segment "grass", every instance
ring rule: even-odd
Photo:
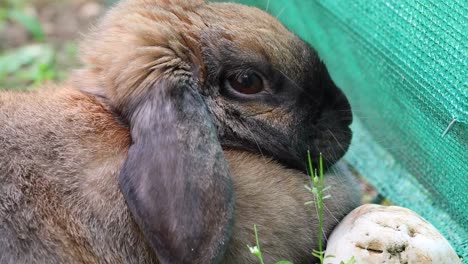
[[[330,195],[324,196],[324,192],[330,187],[325,187],[324,183],[323,162],[322,154],[320,154],[319,159],[319,174],[316,169],[314,170],[313,168],[310,154],[309,150],[307,154],[308,158],[308,164],[309,172],[312,182],[312,186],[310,187],[306,185],[306,189],[313,194],[315,199],[312,201],[315,205],[318,212],[319,223],[318,238],[318,250],[314,250],[311,254],[319,259],[322,264],[324,259],[323,238],[323,218],[324,200],[330,198]]]
[[[0,81],[5,82],[13,82],[14,79],[18,83],[23,83],[19,86],[32,86],[36,87],[47,81],[56,79],[57,73],[55,66],[55,51],[50,45],[42,44],[33,44],[25,46],[0,54]]]
[[[62,48],[47,42],[46,35],[37,15],[33,12],[27,11],[31,4],[30,0],[0,0],[0,34],[6,34],[5,29],[13,25],[21,27],[27,32],[28,40],[19,46],[9,46],[1,45],[0,56],[0,89],[9,89],[26,90],[33,89],[49,81],[54,81],[66,79],[65,71],[67,67],[59,66],[58,59],[62,57],[69,62],[72,57],[75,61],[76,49],[72,43],[65,43]],[[11,37],[7,34],[6,38]]]
[[[45,39],[44,31],[38,19],[33,15],[28,14],[25,10],[27,1],[21,0],[5,0],[0,9],[0,27],[3,28],[10,24],[16,24],[22,26],[32,38],[32,44],[4,51],[0,55],[0,87],[5,88],[5,86],[38,86],[47,81],[55,78],[56,72],[54,68],[55,56],[55,50],[49,45],[44,43]]]
[[[331,188],[325,185],[324,179],[323,160],[322,154],[320,153],[318,170],[313,168],[310,152],[309,150],[307,153],[308,170],[311,181],[311,186],[306,185],[305,187],[313,196],[315,200],[305,203],[305,205],[314,204],[317,211],[319,221],[318,232],[318,249],[313,251],[311,254],[318,259],[320,264],[324,264],[326,259],[336,257],[332,255],[325,255],[325,251],[323,245],[323,237],[324,201],[331,198],[331,196],[324,193]],[[256,246],[248,246],[251,253],[256,256],[261,264],[265,264],[262,254],[256,225],[254,225],[254,229]],[[339,264],[355,264],[357,260],[353,257],[346,262],[341,260]],[[290,261],[283,261],[285,260],[274,263],[277,264],[294,264]]]
[[[254,225],[255,241],[256,239],[256,246],[248,246],[249,249],[252,254],[256,256],[261,264],[265,264],[262,254],[259,240],[258,235],[258,233],[256,225]],[[274,264],[293,264],[292,262],[282,260],[284,261],[279,261]]]

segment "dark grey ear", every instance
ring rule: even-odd
[[[234,206],[233,187],[227,163],[217,137],[217,133],[204,102],[190,81],[173,80],[175,81],[159,81],[144,98],[135,103],[130,117],[131,133],[133,141],[119,179],[122,191],[135,220],[160,259],[160,263],[218,263],[230,238],[230,227],[233,220]]]

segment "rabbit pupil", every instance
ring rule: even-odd
[[[238,92],[244,94],[255,94],[261,92],[264,88],[263,82],[260,76],[259,76],[255,73],[244,73],[237,77],[238,78],[233,78],[229,80],[231,87]]]

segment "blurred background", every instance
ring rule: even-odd
[[[78,48],[77,40],[86,31],[105,9],[106,5],[105,1],[93,0],[0,0],[0,89],[33,89],[46,82],[65,80],[70,69],[77,68],[78,62],[76,56]]]

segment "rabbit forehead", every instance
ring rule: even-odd
[[[242,5],[230,3],[211,3],[206,8],[206,13],[204,19],[208,26],[222,31],[224,36],[228,38],[238,47],[240,51],[251,52],[255,52],[263,56],[276,68],[280,69],[284,72],[293,77],[299,77],[298,74],[305,65],[310,55],[309,49],[305,43],[281,24],[278,20],[267,13],[259,9]]]
[[[253,53],[262,55],[272,65],[294,79],[302,78],[303,69],[309,61],[310,53],[307,46],[273,17],[259,9],[231,3],[205,3],[201,1],[169,0],[129,0],[122,2],[111,10],[91,32],[81,45],[80,54],[81,59],[86,68],[85,73],[92,76],[85,76],[78,80],[77,86],[91,90],[96,89],[98,93],[111,99],[117,106],[125,104],[124,98],[138,97],[159,78],[167,77],[176,78],[176,74],[194,73],[202,82],[206,72],[206,66],[201,53],[203,46],[200,39],[204,33],[215,30],[221,31],[224,38],[228,38],[241,52],[246,54]],[[85,79],[94,81],[79,84]]]

